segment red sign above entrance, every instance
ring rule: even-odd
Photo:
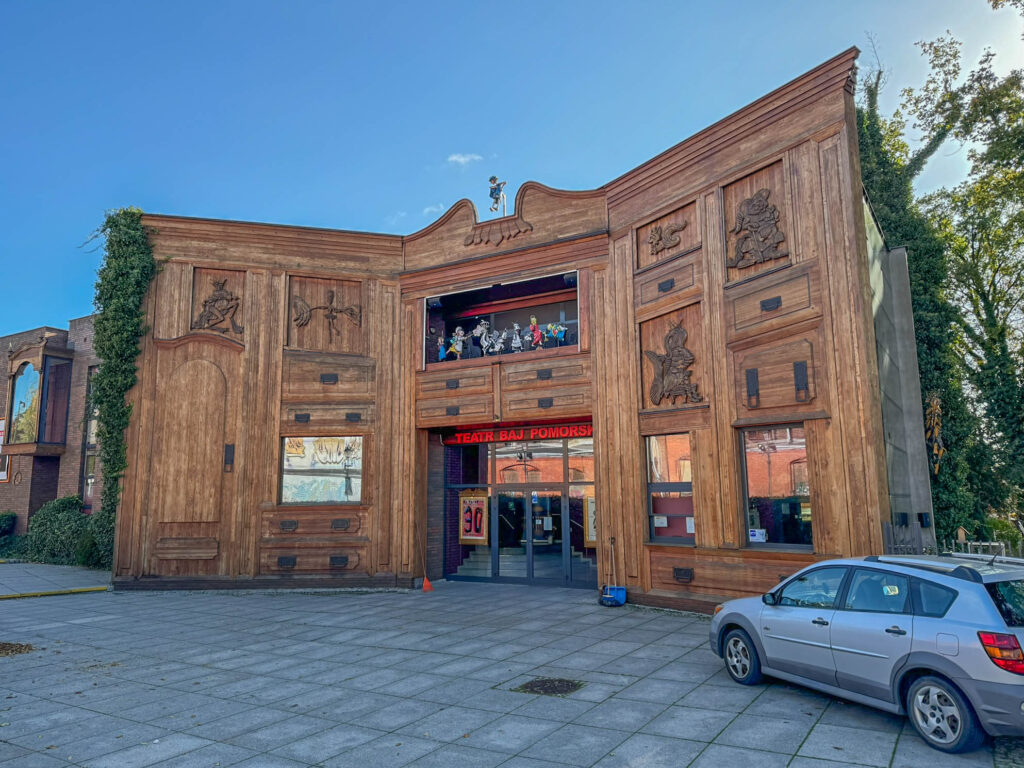
[[[593,436],[593,425],[588,424],[528,426],[459,431],[443,439],[445,445],[466,445],[496,442],[505,442],[573,438],[585,438]]]

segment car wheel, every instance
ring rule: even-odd
[[[969,752],[981,746],[985,735],[970,704],[955,686],[943,678],[932,676],[924,676],[914,681],[907,693],[906,709],[912,724],[921,737],[932,747],[943,752],[954,753]]]
[[[724,640],[723,647],[723,657],[725,661],[727,670],[734,681],[744,685],[753,685],[761,681],[762,677],[760,661],[755,647],[749,635],[743,630],[738,628],[729,631]]]

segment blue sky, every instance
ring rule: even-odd
[[[485,218],[487,178],[494,173],[509,181],[509,199],[527,179],[574,190],[599,186],[850,46],[862,48],[861,68],[871,63],[867,32],[874,36],[889,77],[883,104],[894,108],[900,87],[920,84],[927,67],[912,43],[950,31],[964,41],[966,62],[973,65],[985,45],[996,49],[998,70],[1024,66],[1021,18],[1011,9],[993,12],[985,0],[863,0],[859,2],[652,2],[589,0],[498,2],[136,2],[5,0],[0,5],[0,246],[3,288],[0,303],[0,336],[45,324],[58,326],[92,311],[92,288],[101,253],[82,246],[110,209],[133,204],[149,212],[408,234],[424,227],[459,198],[470,197]],[[919,180],[922,190],[958,183],[967,168],[963,149],[949,144]]]

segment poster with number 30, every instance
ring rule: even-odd
[[[487,545],[489,528],[488,515],[488,496],[486,490],[473,489],[464,491],[459,494],[459,540],[461,545]]]

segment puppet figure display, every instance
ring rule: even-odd
[[[457,326],[450,340],[450,344],[447,351],[456,355],[456,359],[460,359],[465,347],[465,343],[469,338],[461,326]]]
[[[529,331],[531,335],[531,344],[533,349],[540,348],[543,342],[543,334],[536,317],[537,316],[531,315],[530,320]]]
[[[486,355],[491,354],[500,354],[503,350],[506,336],[506,332],[499,333],[497,330],[491,331],[489,321],[481,319],[472,332],[473,336],[478,338],[482,354]]]
[[[445,341],[443,333],[438,336],[438,361],[445,361],[447,354],[447,350],[445,346]]]
[[[490,207],[490,211],[494,212],[498,211],[504,196],[503,189],[506,184],[504,181],[499,181],[495,175],[489,178],[490,183],[489,196],[492,202]]]
[[[560,323],[548,323],[545,329],[544,336],[545,340],[553,340],[556,342],[556,346],[560,346],[564,343],[567,327]]]
[[[516,353],[523,351],[523,339],[520,323],[513,323],[510,344],[511,352]]]

